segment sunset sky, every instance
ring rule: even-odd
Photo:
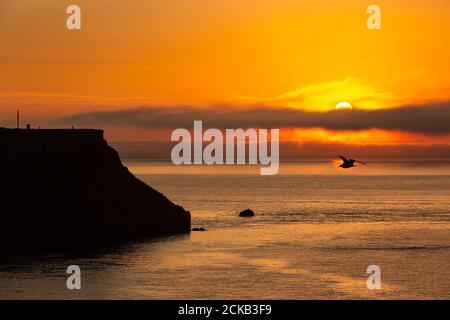
[[[171,130],[178,126],[192,127],[192,120],[204,120],[205,127],[281,127],[281,139],[289,145],[286,152],[314,157],[329,157],[344,146],[350,152],[373,157],[367,150],[376,145],[377,154],[385,152],[385,156],[450,157],[450,4],[449,0],[393,1],[331,0],[302,1],[296,0],[192,0],[129,0],[0,0],[0,126],[15,126],[15,111],[20,108],[23,121],[44,127],[105,127],[107,138],[112,141],[140,142],[151,141],[169,142]],[[372,4],[380,5],[382,14],[382,30],[371,31],[366,28],[366,8]],[[82,29],[70,31],[66,28],[66,7],[71,4],[80,5],[82,14]],[[346,101],[353,105],[353,111],[335,110],[336,103]]]

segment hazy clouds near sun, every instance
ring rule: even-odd
[[[450,133],[449,121],[450,117],[450,101],[445,103],[415,106],[406,106],[395,108],[376,110],[367,110],[312,112],[290,108],[274,108],[263,106],[254,106],[243,109],[226,106],[210,106],[206,108],[187,106],[163,107],[155,106],[143,107],[114,111],[101,111],[75,114],[58,120],[60,123],[86,126],[99,125],[128,125],[149,128],[192,128],[194,120],[202,120],[205,127],[224,128],[250,128],[254,127],[273,128],[313,128],[318,127],[333,130],[362,130],[375,128],[385,130],[395,130],[426,134],[446,134]]]

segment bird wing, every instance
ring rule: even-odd
[[[353,159],[350,159],[348,160],[349,164],[353,165],[356,161],[357,163],[357,161]]]
[[[364,165],[368,165],[366,163],[356,160],[354,161]]]
[[[339,155],[339,159],[340,158],[345,162],[343,163],[347,163],[350,161],[348,159],[344,157]]]

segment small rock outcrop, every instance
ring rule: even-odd
[[[21,247],[30,248],[35,246],[48,247],[55,245],[67,246],[77,243],[88,243],[120,241],[135,238],[159,235],[190,232],[190,213],[169,200],[165,196],[136,178],[122,164],[118,154],[103,138],[103,130],[70,130],[12,129],[0,128],[0,248],[13,248]]]
[[[198,231],[202,232],[207,231],[204,227],[196,227],[191,230],[193,231]]]
[[[244,210],[239,213],[239,217],[251,217],[255,216],[255,214],[251,209],[248,209]]]

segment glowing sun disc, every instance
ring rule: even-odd
[[[352,105],[349,103],[344,101],[342,102],[337,103],[336,107],[334,108],[337,110],[352,110]]]

